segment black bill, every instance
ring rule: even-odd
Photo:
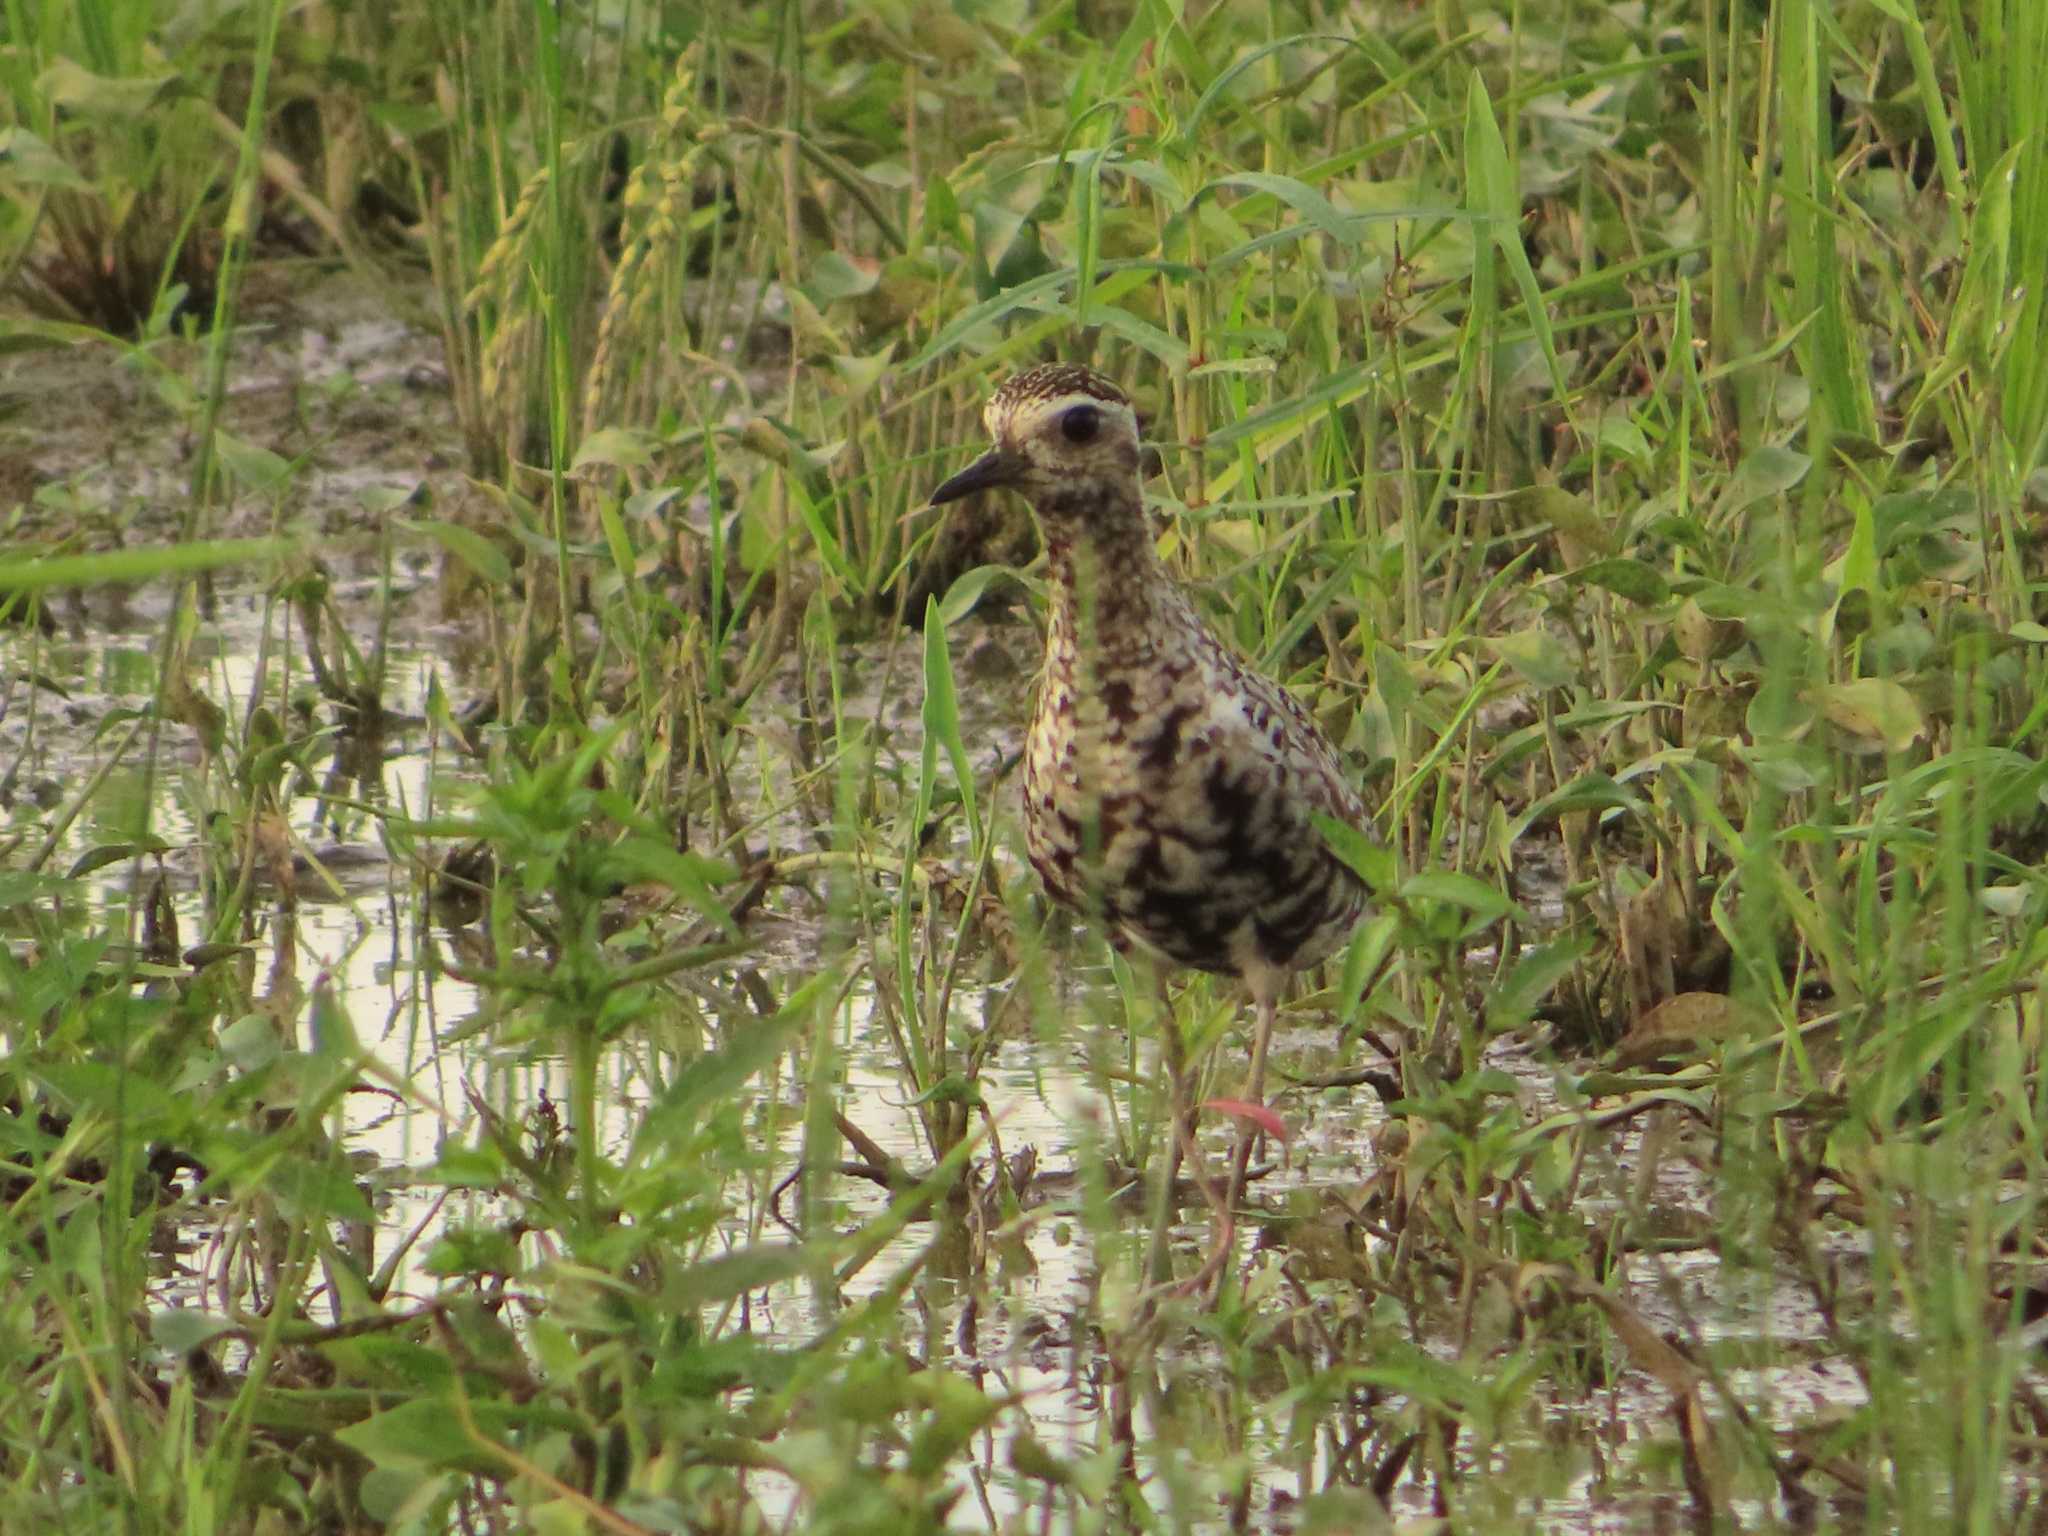
[[[930,496],[930,505],[938,505],[953,501],[969,494],[1015,483],[1020,476],[1023,466],[1020,456],[1001,448],[991,450],[965,469],[942,483]]]

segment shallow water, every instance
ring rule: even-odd
[[[291,526],[330,533],[334,599],[362,646],[387,625],[385,708],[394,716],[373,781],[345,792],[423,819],[460,807],[472,774],[424,725],[434,686],[460,702],[476,688],[476,632],[440,612],[436,553],[404,545],[387,576],[359,515],[367,489],[427,493],[443,508],[473,494],[452,467],[460,458],[431,343],[345,278],[271,297],[237,355],[230,428],[287,456],[312,456],[283,513]],[[329,980],[364,1043],[405,1092],[349,1095],[342,1134],[380,1188],[378,1254],[413,1232],[489,1207],[415,1183],[445,1138],[470,1135],[476,1100],[512,1121],[571,1096],[565,1063],[464,1031],[479,995],[445,969],[444,935],[415,921],[411,872],[391,866],[374,816],[327,801],[309,781],[291,786],[283,811],[301,853],[293,944],[301,981]],[[1088,1320],[1116,1307],[1083,1226],[1058,1214],[1058,1181],[1046,1180],[1054,1205],[1026,1222],[1023,1243],[971,1279],[928,1269],[910,1294],[925,1358],[1022,1394],[1038,1436],[1057,1453],[1082,1459],[1102,1444],[1102,1363]],[[1683,1520],[1676,1483],[1635,1464],[1671,1436],[1668,1394],[1617,1353],[1605,1385],[1569,1399],[1538,1388],[1534,1416],[1510,1416],[1464,1478],[1467,1520],[1496,1519],[1564,1533],[1640,1529]],[[147,705],[169,621],[165,590],[100,591],[58,603],[63,634],[0,633],[0,653],[13,679],[0,725],[0,768],[19,763],[17,820],[32,799],[60,806],[105,759],[108,717]],[[1754,1355],[1733,1383],[1760,1423],[1779,1428],[1827,1421],[1865,1400],[1857,1374],[1818,1352],[1827,1334],[1801,1287],[1769,1277],[1732,1287],[1706,1247],[1626,1256],[1614,1282],[1657,1328]],[[142,384],[95,357],[45,357],[47,421],[31,418],[36,471],[53,491],[28,519],[32,531],[61,526],[63,497],[103,507],[133,543],[166,536],[187,460],[168,415]],[[1098,1068],[1125,1055],[1109,972],[1082,965],[1062,977],[1061,1015],[1002,1047],[982,1086],[1006,1153],[1034,1147],[1041,1174],[1060,1174],[1097,1148],[1117,1090]],[[122,767],[62,838],[51,868],[149,829],[172,846],[162,860],[186,945],[204,935],[197,865],[211,795],[186,727],[166,726],[153,775]],[[1164,1406],[1179,1414],[1213,1393],[1254,1467],[1253,1524],[1291,1529],[1297,1504],[1349,1476],[1329,1425],[1304,1435],[1281,1376],[1265,1401],[1232,1402],[1212,1349],[1190,1337],[1167,1351]],[[1298,1213],[1347,1205],[1370,1176],[1386,1111],[1366,1089],[1295,1092],[1284,1101],[1294,1138],[1260,1198]],[[870,985],[850,990],[838,1018],[841,1111],[885,1149],[916,1168],[930,1162]],[[1028,697],[1033,635],[1017,625],[961,629],[953,644],[979,769],[1014,751]],[[1637,1203],[1692,1231],[1708,1227],[1712,1190],[1685,1156],[1663,1155],[1638,1189],[1646,1116],[1607,1138],[1586,1177],[1587,1212]],[[915,644],[886,638],[841,647],[848,715],[872,719],[884,763],[915,774],[919,706]],[[197,626],[205,692],[236,719],[250,706],[268,624],[274,650],[289,620],[257,593],[222,582]],[[815,912],[770,904],[751,957],[781,996],[814,966],[822,931]],[[1559,1111],[1558,1073],[1539,1044],[1511,1039],[1490,1046],[1488,1062],[1511,1076],[1525,1125]],[[633,1047],[610,1058],[601,1145],[617,1154],[629,1144],[647,1086]],[[1327,1019],[1289,1017],[1277,1043],[1280,1066],[1311,1074],[1360,1063],[1335,1051]],[[752,1324],[793,1341],[811,1336],[826,1311],[805,1287],[760,1296]],[[783,1077],[763,1099],[780,1170],[801,1157],[800,1084]],[[933,1234],[920,1223],[889,1244],[845,1288],[855,1302],[921,1255]],[[888,1204],[875,1185],[842,1177],[830,1186],[826,1214],[849,1230]],[[798,728],[804,681],[792,671],[770,683],[753,705],[770,730]],[[987,1437],[975,1494],[1001,1517],[1013,1508],[1002,1435]],[[156,865],[113,863],[92,878],[111,907]],[[160,1303],[205,1302],[215,1277],[164,1276]],[[265,531],[274,509],[243,500],[215,532]],[[398,1273],[397,1294],[431,1295],[420,1241]],[[1184,1479],[1199,1508],[1217,1470],[1158,1467],[1163,1483]],[[1427,1489],[1409,1477],[1392,1494],[1396,1514],[1429,1514]],[[1175,1241],[1199,1253],[1209,1238],[1205,1213],[1183,1211]],[[735,1206],[733,1240],[773,1228],[771,1211]],[[954,1000],[961,1018],[978,1019],[996,999],[964,986]],[[736,966],[692,982],[737,997]],[[1251,1265],[1280,1297],[1271,1254]],[[1204,1132],[1220,1150],[1230,1131],[1219,1123]],[[28,668],[51,684],[30,699]],[[1452,1359],[1449,1339],[1421,1341]]]

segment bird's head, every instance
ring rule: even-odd
[[[1055,364],[1032,368],[1005,379],[984,408],[984,422],[995,446],[969,467],[942,483],[930,496],[933,506],[976,492],[1002,486],[1016,490],[1045,515],[1107,502],[1135,504],[1141,457],[1137,420],[1130,400],[1115,383],[1083,366]]]

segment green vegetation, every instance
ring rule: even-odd
[[[2042,1053],[2048,700],[2048,9],[2033,0],[1183,7],[1152,0],[611,8],[10,0],[0,18],[0,282],[5,291],[0,520],[0,1531],[1359,1531],[1418,1516],[1470,1533],[1687,1518],[1703,1529],[1990,1531],[2039,1528],[2048,1409],[2032,1359],[2048,1157]],[[1243,1070],[1237,999],[1200,979],[1159,990],[1043,909],[1006,807],[1036,580],[1007,508],[945,528],[923,495],[979,448],[978,401],[1005,369],[1059,355],[1125,379],[1150,417],[1163,545],[1221,630],[1316,708],[1381,811],[1382,849],[1352,850],[1392,899],[1282,1021],[1294,1163],[1256,1186],[1262,1236],[1215,1311],[1146,1282],[1154,1256],[1191,1273],[1207,1234],[1168,1198],[1158,1031],[1180,1029],[1222,1097]],[[367,492],[324,523],[307,510],[321,404],[303,389],[269,439],[230,409],[254,346],[248,293],[342,272],[437,342],[470,496]],[[97,364],[172,453],[178,496],[108,491],[104,473],[38,475],[59,396],[38,367]],[[151,583],[153,640],[80,684],[111,583]],[[403,573],[428,556],[465,635],[459,660]],[[318,857],[323,827],[389,855],[351,884]],[[365,1151],[365,1124],[401,1114],[422,1131],[402,1163]],[[392,658],[408,642],[447,653],[416,692]],[[219,593],[252,603],[242,650],[221,640]]]

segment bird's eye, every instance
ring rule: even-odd
[[[1083,404],[1068,409],[1061,417],[1061,429],[1068,441],[1077,444],[1084,444],[1092,440],[1100,429],[1101,413],[1095,406]]]

